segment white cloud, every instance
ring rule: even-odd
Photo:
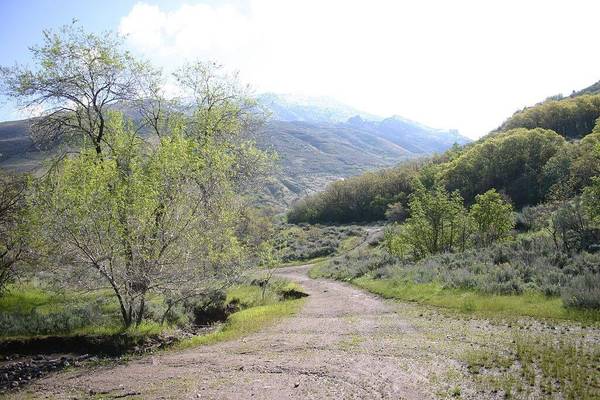
[[[305,0],[293,1],[271,0],[250,0],[239,2],[185,4],[171,11],[143,2],[136,4],[122,20],[119,29],[129,36],[130,45],[167,68],[181,63],[184,59],[203,58],[215,59],[240,72],[243,79],[261,91],[292,92],[311,95],[329,95],[369,112],[386,115],[399,114],[436,127],[456,128],[471,136],[479,136],[494,128],[515,110],[559,92],[568,93],[600,80],[600,54],[597,50],[597,17],[600,12],[600,3],[589,1],[515,0],[493,1],[461,1]]]

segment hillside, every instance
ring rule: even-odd
[[[274,150],[279,156],[279,165],[265,192],[260,195],[261,201],[279,207],[288,205],[298,198],[323,189],[330,182],[367,171],[395,165],[400,161],[424,155],[443,152],[455,143],[462,144],[470,141],[455,131],[434,129],[397,116],[385,119],[369,120],[362,118],[378,118],[330,100],[308,98],[299,103],[297,99],[270,94],[259,96],[259,100],[271,111],[271,120],[257,133],[256,140],[260,148]],[[24,121],[0,122],[0,167],[10,170],[27,171],[38,166],[45,155],[36,150],[28,134],[28,122]]]
[[[279,155],[281,169],[277,172],[276,177],[268,187],[269,194],[280,204],[289,204],[297,198],[321,190],[330,182],[371,170],[394,165],[400,161],[424,155],[445,151],[455,143],[463,144],[469,141],[455,132],[435,130],[395,117],[379,121],[366,121],[357,116],[344,123],[284,121],[273,121],[267,124],[257,138],[258,146],[275,150]]]
[[[597,83],[567,98],[551,98],[515,113],[497,129],[468,146],[451,150],[425,163],[426,167],[417,167],[411,164],[400,164],[391,171],[375,174],[365,174],[327,187],[325,191],[305,198],[298,202],[288,215],[290,222],[335,222],[340,223],[383,220],[388,210],[393,214],[405,215],[410,195],[415,189],[411,183],[416,175],[425,183],[439,181],[450,191],[458,191],[467,203],[472,203],[477,195],[494,188],[506,195],[517,208],[536,205],[546,201],[567,199],[580,193],[599,173],[600,160],[596,149],[600,139],[600,94],[592,94]],[[387,120],[359,124],[378,127],[382,138],[389,132],[396,143],[403,137],[401,120]],[[422,139],[427,146],[432,141],[424,140],[426,133],[422,132],[418,137],[407,136],[405,148],[409,151],[437,152],[428,148],[414,148]],[[449,132],[439,137],[449,140]]]

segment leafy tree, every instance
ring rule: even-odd
[[[583,192],[583,202],[589,214],[591,220],[597,224],[600,224],[600,172],[597,176],[593,177],[591,185],[585,188]],[[600,159],[600,143],[597,143],[595,153]],[[597,124],[597,126],[600,126],[600,118]]]
[[[119,302],[124,325],[139,324],[143,318],[147,295],[158,292],[170,297],[196,293],[213,279],[225,279],[231,265],[238,265],[244,252],[234,231],[238,213],[230,172],[237,159],[228,155],[226,146],[210,140],[202,144],[182,134],[182,129],[175,129],[172,134],[163,137],[157,147],[146,144],[117,116],[110,116],[105,139],[109,149],[100,157],[94,150],[86,149],[76,156],[64,159],[48,177],[37,185],[32,201],[34,205],[33,220],[45,245],[45,252],[54,264],[67,266],[71,275],[80,281],[83,276],[90,287],[98,287],[98,279],[111,287]]]
[[[561,99],[550,99],[534,106],[526,108],[516,113],[501,125],[498,131],[505,131],[517,128],[525,128],[529,129],[540,128],[549,129],[569,138],[580,138],[592,132],[596,121],[600,116],[600,95],[585,94],[580,96]]]
[[[401,222],[405,220],[408,216],[408,211],[403,204],[403,202],[398,202],[391,204],[389,204],[387,209],[385,213],[386,220],[393,222]]]
[[[573,254],[585,250],[590,250],[591,246],[596,246],[600,239],[600,231],[594,228],[593,223],[588,213],[584,202],[580,196],[565,202],[552,215],[549,231],[558,250],[568,254]]]
[[[478,243],[483,246],[487,246],[498,240],[503,238],[515,225],[515,220],[512,207],[509,203],[505,201],[494,188],[484,193],[476,196],[475,204],[470,208],[470,215],[475,223]]]
[[[157,91],[160,74],[146,63],[135,59],[124,47],[123,38],[111,32],[100,35],[86,32],[74,22],[61,28],[57,31],[45,30],[43,43],[39,46],[31,47],[31,54],[36,66],[34,69],[24,66],[4,67],[0,68],[4,94],[17,100],[23,108],[42,113],[34,121],[32,128],[33,137],[39,143],[45,144],[67,137],[75,138],[79,142],[83,139],[89,141],[99,155],[106,145],[105,137],[107,121],[107,112],[112,108],[126,109],[140,103],[151,91]]]
[[[396,203],[396,207],[408,207],[408,195],[413,192],[413,182],[420,162],[411,162],[392,169],[384,170],[374,173],[369,173],[330,184],[324,191],[305,198],[297,202],[289,212],[287,216],[290,223],[307,222],[344,223],[360,221],[371,221],[384,220],[389,204]]]
[[[600,224],[600,176],[593,178],[592,184],[584,189],[583,196],[583,200],[591,219],[596,223]]]
[[[422,258],[428,255],[446,251],[464,250],[469,234],[470,225],[466,211],[463,205],[463,199],[457,192],[449,193],[441,185],[437,184],[429,190],[417,183],[415,192],[411,195],[409,203],[410,211],[410,217],[398,228],[396,235],[388,233],[386,241],[392,254],[401,255],[411,252],[413,257],[417,259]]]
[[[6,92],[23,101],[24,106],[43,106],[46,112],[36,122],[35,130],[53,133],[52,139],[67,136],[81,138],[77,143],[80,154],[62,157],[44,178],[35,183],[29,201],[29,222],[36,230],[36,248],[57,273],[56,281],[73,282],[91,288],[110,287],[118,300],[124,327],[140,323],[144,317],[147,297],[152,293],[160,293],[167,303],[167,312],[175,305],[238,276],[254,243],[250,240],[241,240],[236,224],[246,204],[242,195],[251,191],[256,179],[265,173],[270,164],[269,155],[257,149],[248,135],[262,120],[247,89],[233,76],[222,73],[221,67],[213,63],[187,64],[174,75],[183,95],[181,99],[166,100],[162,95],[160,77],[147,63],[140,62],[123,50],[121,38],[111,32],[101,36],[87,33],[72,24],[55,33],[46,31],[44,45],[31,49],[39,67],[34,71],[19,67],[2,69]],[[148,140],[140,135],[140,131],[150,128],[158,140]],[[114,109],[125,110],[134,119],[127,119]]]

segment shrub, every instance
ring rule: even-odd
[[[568,306],[580,308],[599,309],[600,307],[600,273],[586,273],[576,277],[562,290],[562,296],[564,303]]]

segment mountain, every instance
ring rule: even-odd
[[[440,153],[451,147],[454,143],[463,144],[470,141],[454,130],[434,129],[398,116],[383,119],[360,111],[329,98],[310,98],[268,93],[258,96],[259,103],[271,113],[271,118],[256,135],[257,144],[264,149],[274,150],[279,156],[279,167],[264,192],[259,194],[262,202],[280,207],[289,205],[298,198],[323,189],[330,182],[372,170],[394,165],[403,160],[433,153]],[[28,120],[0,122],[0,167],[11,170],[26,171],[38,167],[46,155],[37,151],[28,135]]]
[[[323,189],[330,182],[372,170],[392,166],[403,160],[445,151],[455,143],[462,144],[468,143],[469,139],[459,135],[457,131],[436,130],[399,117],[394,117],[376,121],[365,120],[358,116],[354,116],[346,121],[338,123],[326,122],[284,121],[272,121],[266,124],[264,128],[257,136],[258,147],[273,149],[279,155],[281,169],[275,174],[276,178],[268,187],[268,197],[280,204],[288,205],[298,198]]]
[[[344,104],[330,97],[311,97],[288,94],[265,93],[257,96],[257,101],[271,113],[271,120],[282,121],[323,122],[333,123],[344,122],[350,118],[356,116],[371,120],[378,120],[383,119],[378,116],[360,111],[350,106]]]

